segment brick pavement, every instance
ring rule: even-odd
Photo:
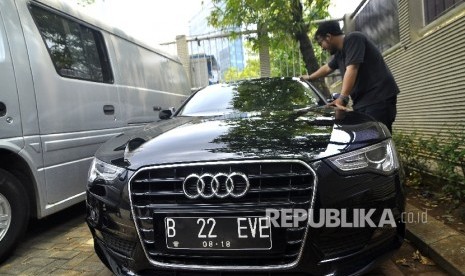
[[[94,252],[93,243],[90,232],[84,221],[85,208],[83,204],[78,205],[43,220],[36,222],[32,222],[24,239],[10,258],[0,265],[0,275],[91,275],[106,276],[113,275],[103,264]]]

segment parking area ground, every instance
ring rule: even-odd
[[[25,237],[11,257],[0,265],[0,275],[87,275],[108,276],[113,275],[101,262],[94,251],[91,235],[84,220],[86,206],[82,203],[72,207],[39,221],[32,221]],[[438,266],[426,266],[412,260],[411,256],[416,250],[410,243],[405,242],[401,249],[371,272],[368,275],[418,275],[429,276],[446,275]],[[396,265],[396,261],[405,259],[407,266]]]
[[[101,262],[94,252],[93,243],[89,230],[84,222],[85,208],[85,204],[79,204],[64,211],[40,221],[32,221],[25,237],[11,257],[7,261],[0,265],[0,275],[97,275],[104,276],[112,274]]]

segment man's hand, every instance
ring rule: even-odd
[[[322,66],[317,70],[309,75],[301,75],[300,78],[302,80],[309,81],[313,81],[323,77],[325,77],[329,74],[335,70],[333,69],[332,69],[326,64]]]
[[[300,80],[305,81],[310,81],[310,75],[302,75],[298,78],[300,78]]]
[[[332,106],[338,108],[336,109],[345,110],[349,110],[346,107],[346,103],[341,99],[343,98],[338,98],[336,99],[330,103],[327,104],[327,106]]]

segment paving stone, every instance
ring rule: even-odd
[[[28,253],[25,255],[21,255],[24,256],[22,263],[23,262],[24,262],[26,258],[30,258],[34,257],[35,258],[46,258],[50,257],[53,253],[53,250],[51,249],[44,250],[42,249],[30,249]]]
[[[82,262],[80,268],[78,268],[84,272],[97,272],[102,270],[107,267],[100,261],[97,261],[99,262],[85,260],[85,261]]]
[[[66,251],[80,251],[77,248],[81,246],[81,243],[78,243],[74,242],[69,244],[68,245],[68,246],[61,248],[61,250]]]
[[[71,276],[78,275],[82,275],[82,272],[78,271],[62,269],[57,269],[50,273],[50,275],[62,275]]]
[[[94,248],[95,247],[86,245],[82,245],[74,249],[82,252],[94,252]]]
[[[76,246],[72,246],[68,243],[57,243],[51,248],[55,251],[70,251],[74,250]]]
[[[33,243],[29,246],[29,250],[30,248],[41,249],[52,249],[55,244],[51,242],[42,241],[40,242]]]
[[[86,244],[89,239],[90,233],[88,234],[84,237],[75,237],[70,239],[70,241],[74,243],[74,242],[79,243]]]
[[[74,269],[79,267],[83,261],[87,259],[93,255],[93,253],[91,252],[80,252],[80,253],[70,260],[63,265],[62,268],[67,269]]]
[[[39,266],[28,266],[26,267],[28,268],[17,275],[22,275],[26,276],[31,275],[37,275],[37,271],[42,267]]]
[[[83,220],[81,221],[76,221],[72,223],[66,224],[63,225],[57,228],[58,231],[62,231],[66,233],[69,233],[78,229],[82,229],[83,228],[79,225],[81,224],[85,221]]]
[[[59,269],[66,261],[64,260],[54,260],[53,262],[47,265],[42,267],[35,272],[37,276],[38,275],[43,275],[50,274]]]
[[[7,260],[0,266],[1,268],[4,265],[22,263],[27,259],[30,258],[29,254],[16,255],[16,251],[13,256],[12,256]]]
[[[49,242],[59,244],[68,244],[70,239],[70,238],[65,235],[60,235],[62,236],[58,236],[53,238],[49,240]]]
[[[0,275],[17,275],[21,273],[27,269],[29,267],[22,265],[16,265],[16,263],[11,263],[9,264],[3,264],[0,268]]]
[[[45,266],[53,262],[55,260],[50,258],[45,257],[41,258],[33,257],[32,258],[28,258],[24,261],[22,263],[23,265],[34,266],[38,266],[40,267]]]
[[[51,258],[62,259],[69,260],[73,258],[74,257],[79,254],[79,251],[67,251],[69,250],[63,251],[59,250],[55,252],[51,255]]]
[[[33,241],[37,241],[41,242],[43,241],[50,242],[54,242],[54,240],[59,238],[62,234],[61,232],[51,231],[50,232],[46,232],[42,234],[41,234],[39,238],[33,240]]]
[[[84,238],[89,236],[90,234],[90,232],[88,228],[79,228],[66,234],[66,237],[75,238]]]

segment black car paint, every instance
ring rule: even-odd
[[[404,203],[401,174],[397,173],[387,176],[371,173],[344,175],[334,170],[325,158],[368,146],[391,137],[385,127],[367,116],[353,112],[347,112],[321,106],[302,112],[291,111],[281,112],[264,111],[208,117],[173,117],[115,137],[101,147],[95,155],[99,160],[126,168],[126,172],[110,185],[103,183],[88,183],[88,204],[101,211],[101,217],[97,225],[87,220],[95,239],[95,249],[100,257],[116,274],[147,273],[170,271],[166,268],[154,267],[146,258],[133,221],[128,190],[128,181],[140,168],[156,165],[215,161],[278,159],[296,159],[308,163],[317,174],[318,186],[314,208],[392,208],[397,218],[403,210]],[[400,246],[404,232],[403,224],[399,223],[397,229],[387,230],[383,239],[374,239],[373,228],[360,235],[358,230],[348,229],[310,228],[300,263],[291,269],[277,272],[286,275],[293,273],[320,275],[329,273],[344,274],[357,274],[372,265],[383,255]],[[134,247],[130,254],[126,255],[116,248],[111,248],[105,243],[110,235]],[[335,255],[322,249],[331,242],[346,248]],[[349,241],[363,236],[363,240]]]
[[[384,140],[389,137],[385,129],[365,115],[352,112],[339,111],[339,119],[333,119],[336,111],[330,108],[321,107],[305,114],[297,115],[293,113],[269,114],[246,114],[235,118],[231,116],[215,117],[176,117],[158,122],[113,138],[99,149],[96,154],[101,160],[109,163],[120,164],[123,159],[128,170],[136,170],[147,164],[179,163],[196,161],[253,158],[280,158],[289,157],[296,158],[306,161],[313,161],[364,147]]]

